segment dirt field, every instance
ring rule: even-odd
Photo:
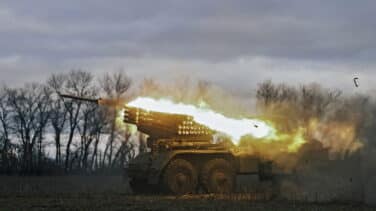
[[[109,210],[376,210],[376,208],[368,207],[362,204],[346,203],[306,203],[293,200],[271,200],[263,194],[251,193],[253,194],[238,194],[222,196],[208,195],[184,196],[179,197],[169,196],[133,196],[128,186],[120,177],[98,177],[70,176],[68,177],[0,177],[0,210]]]

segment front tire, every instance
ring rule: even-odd
[[[182,159],[176,159],[171,161],[169,165],[167,166],[163,175],[163,184],[164,190],[168,193],[179,195],[194,193],[197,187],[198,179],[197,172],[193,165],[189,161]]]
[[[203,168],[201,174],[201,181],[204,187],[208,193],[232,193],[236,186],[236,175],[235,171],[231,165],[227,160],[223,159],[214,159],[207,162]]]

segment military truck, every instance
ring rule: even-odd
[[[130,180],[130,184],[134,192],[140,193],[154,191],[175,194],[180,194],[195,193],[199,191],[211,193],[229,193],[234,191],[236,186],[236,176],[240,174],[251,174],[258,175],[260,180],[268,180],[272,179],[272,163],[261,159],[261,158],[242,153],[240,149],[232,145],[230,141],[226,140],[214,142],[213,139],[214,131],[194,121],[191,116],[148,111],[138,108],[124,107],[124,122],[136,125],[139,131],[148,135],[147,144],[150,151],[145,153],[140,153],[137,157],[130,161],[125,170]]]
[[[239,148],[233,145],[230,140],[214,141],[213,137],[216,132],[205,126],[194,121],[193,117],[185,115],[155,112],[133,107],[124,106],[124,123],[133,124],[137,126],[138,131],[148,135],[147,144],[149,151],[139,154],[126,165],[125,172],[129,180],[132,190],[136,193],[164,193],[180,195],[184,194],[201,192],[212,193],[229,193],[234,191],[236,186],[236,175],[257,175],[260,181],[271,180],[273,176],[272,167],[272,163],[259,157],[250,155],[242,152]],[[100,104],[104,102],[111,104],[112,101],[94,100],[66,95],[60,95],[65,97],[93,102]]]

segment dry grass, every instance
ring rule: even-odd
[[[172,196],[134,196],[130,194],[129,186],[119,177],[100,177],[70,176],[68,177],[0,177],[0,210],[375,210],[375,208],[368,207],[358,204],[330,203],[305,203],[294,201],[271,200],[263,194],[237,194],[221,196],[215,195],[201,195],[176,197]]]

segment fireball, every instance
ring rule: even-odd
[[[246,135],[250,135],[255,138],[260,139],[271,137],[275,134],[275,129],[270,125],[263,121],[256,119],[240,118],[242,119],[231,118],[207,108],[193,105],[189,104],[180,103],[176,103],[170,100],[166,99],[155,99],[147,97],[140,97],[128,103],[127,106],[140,108],[145,110],[159,112],[175,114],[180,114],[192,116],[195,121],[201,124],[206,126],[211,129],[227,135],[228,135],[236,145],[242,137]]]

